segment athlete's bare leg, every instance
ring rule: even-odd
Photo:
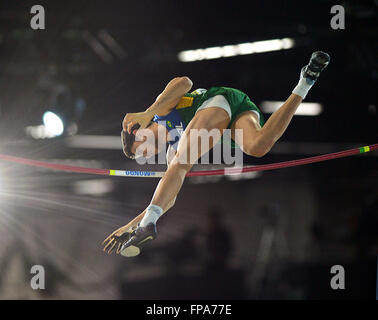
[[[301,97],[295,94],[291,94],[284,104],[276,111],[273,113],[261,129],[256,114],[251,111],[248,111],[240,115],[233,123],[231,127],[233,138],[246,154],[257,157],[261,157],[268,153],[275,143],[282,135],[284,133],[293,117],[294,114],[302,101]],[[236,135],[234,129],[242,129],[242,140]]]
[[[259,126],[256,115],[251,112],[247,112],[241,115],[232,125],[232,129],[243,129],[243,141],[236,135],[234,130],[233,138],[242,148],[244,152],[252,156],[261,157],[268,153],[278,139],[280,138],[287,128],[295,112],[302,101],[306,96],[308,92],[319,76],[322,70],[328,65],[330,58],[328,54],[319,51],[312,54],[309,64],[302,68],[300,78],[298,85],[294,88],[293,92],[282,106],[275,112],[271,116],[262,128]]]
[[[177,152],[174,158],[169,165],[167,170],[157,187],[150,205],[148,206],[147,211],[134,235],[125,243],[121,246],[120,253],[126,256],[134,256],[139,254],[142,246],[156,237],[156,219],[164,212],[162,208],[167,207],[172,199],[175,199],[183,184],[186,174],[192,167],[196,160],[211,149],[220,139],[224,129],[226,129],[230,121],[228,113],[222,109],[215,106],[204,109],[198,112],[189,123],[182,136],[179,143]],[[205,137],[198,135],[193,139],[192,132],[203,129],[208,132],[214,129],[217,134],[209,140],[208,136]],[[155,216],[155,222],[151,220],[151,215]],[[207,140],[202,143],[203,138]]]
[[[176,197],[182,185],[186,175],[193,165],[188,159],[183,159],[184,154],[188,155],[192,154],[192,148],[196,148],[200,149],[201,141],[191,141],[190,136],[191,129],[205,129],[209,131],[213,129],[218,129],[222,134],[224,129],[226,129],[230,120],[227,112],[220,108],[212,107],[198,112],[188,125],[179,143],[176,155],[169,166],[164,176],[159,183],[152,200],[151,204],[161,207],[165,207],[170,200]],[[198,150],[198,158],[196,160],[211,149],[220,139],[210,139],[209,147],[208,149]]]
[[[151,202],[150,208],[152,204],[159,207],[163,210],[162,214],[169,210],[174,204],[177,195],[181,188],[186,175],[192,167],[194,162],[213,147],[219,140],[224,129],[226,129],[230,121],[228,113],[220,108],[213,106],[200,111],[196,114],[188,125],[181,138],[178,147],[177,153],[170,163],[166,172],[163,177],[159,182]],[[129,223],[113,232],[110,236],[105,239],[105,246],[104,250],[110,253],[116,247],[118,252],[126,256],[134,256],[139,254],[141,248],[134,246],[127,246],[128,240],[134,234],[131,234],[131,228],[142,221],[146,213],[147,209]],[[201,137],[192,141],[190,133],[194,129],[211,131],[213,129],[217,129],[218,137],[210,138],[207,148],[201,146]],[[197,157],[190,158],[194,153]],[[183,157],[187,154],[189,157]]]

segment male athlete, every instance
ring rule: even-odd
[[[211,149],[222,137],[208,139],[208,149],[202,147],[201,143],[191,138],[190,132],[194,129],[218,130],[231,129],[232,138],[246,154],[256,157],[261,157],[268,153],[275,143],[285,131],[298,107],[318,78],[323,69],[328,65],[330,58],[327,53],[319,51],[312,54],[309,64],[303,67],[300,74],[300,80],[285,103],[276,111],[272,114],[265,124],[260,111],[246,94],[238,90],[225,87],[213,87],[208,90],[200,89],[189,93],[193,84],[188,77],[181,77],[172,79],[153,104],[144,112],[126,114],[123,121],[122,140],[125,155],[134,160],[138,155],[138,148],[142,143],[146,143],[146,137],[141,141],[135,137],[147,127],[153,134],[153,153],[157,153],[167,144],[159,145],[158,130],[168,139],[170,144],[167,154],[168,169],[159,182],[149,206],[130,223],[114,231],[104,242],[106,244],[104,250],[110,252],[118,245],[116,252],[129,257],[138,255],[143,246],[157,237],[156,223],[160,216],[174,205],[176,197],[180,190],[186,175],[191,169],[194,161],[187,161],[186,157],[195,151],[198,156],[196,160]],[[242,135],[235,134],[237,128],[242,130]],[[130,232],[130,225],[138,226]],[[143,151],[142,156],[148,155]],[[177,134],[181,130],[183,134]]]

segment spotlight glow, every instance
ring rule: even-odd
[[[252,42],[244,43],[233,45],[220,46],[201,49],[190,50],[182,51],[178,54],[178,59],[182,62],[188,62],[204,60],[216,59],[226,57],[230,57],[240,55],[244,55],[282,50],[286,50],[294,47],[295,43],[295,40],[291,38],[284,38],[282,39],[276,39]]]
[[[323,107],[320,103],[308,102],[302,102],[295,113],[295,115],[308,116],[316,116],[322,113]],[[261,104],[261,110],[266,113],[272,113],[279,109],[284,103],[284,101],[263,101]]]
[[[64,130],[64,125],[62,120],[59,116],[52,112],[48,111],[43,116],[43,123],[45,127],[48,132],[55,136],[59,136],[63,134]]]

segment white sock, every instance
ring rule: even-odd
[[[160,207],[156,205],[150,204],[147,208],[144,216],[140,223],[141,228],[142,227],[144,227],[147,225],[152,222],[152,223],[156,224],[156,223],[159,218],[163,213],[163,209]]]
[[[292,93],[296,94],[304,99],[315,82],[315,81],[308,79],[305,78],[301,76],[299,81],[297,85],[292,92]]]

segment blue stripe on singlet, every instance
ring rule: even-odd
[[[155,115],[152,121],[165,126],[167,128],[169,135],[171,139],[171,140],[167,142],[176,150],[177,150],[178,143],[184,130],[185,130],[186,126],[179,113],[176,109],[175,109],[165,116],[161,116]]]

